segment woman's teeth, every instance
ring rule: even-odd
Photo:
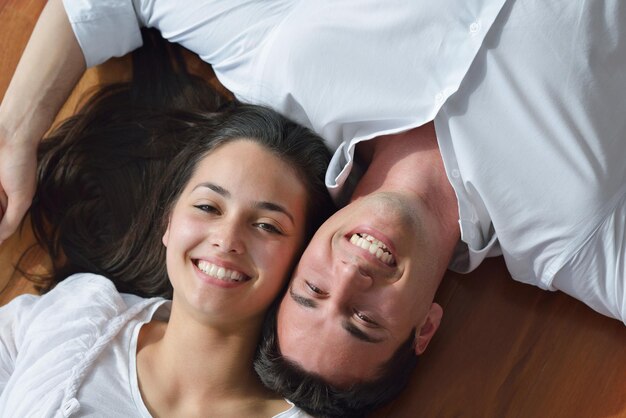
[[[389,251],[385,244],[373,237],[367,234],[363,233],[356,233],[351,236],[350,241],[352,244],[368,251],[375,256],[384,263],[391,266],[395,264],[395,260],[393,256]]]
[[[203,260],[198,260],[197,266],[201,271],[208,275],[216,278],[220,280],[236,282],[244,281],[247,277],[245,275],[239,272],[221,267]]]

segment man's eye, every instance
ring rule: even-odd
[[[319,295],[325,295],[326,293],[316,286],[307,281],[306,283],[310,290]]]
[[[366,323],[369,325],[377,326],[378,324],[373,320],[366,315],[361,312],[355,310],[354,313],[357,318],[361,321]]]

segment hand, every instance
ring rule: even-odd
[[[36,153],[39,141],[49,128],[58,112],[85,70],[85,60],[68,18],[61,0],[50,0],[46,4],[34,29],[0,105],[0,243],[14,233],[32,201],[35,189],[37,160]]]
[[[22,142],[12,141],[0,136],[0,244],[14,233],[31,203],[35,192],[37,159],[36,154],[37,144],[30,141]]]

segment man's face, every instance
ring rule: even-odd
[[[419,210],[406,199],[398,195],[386,193],[376,193],[357,200],[336,213],[320,227],[305,251],[295,271],[287,293],[281,302],[278,312],[278,339],[281,352],[285,357],[337,386],[347,386],[355,382],[375,379],[379,368],[411,334],[416,328],[416,353],[421,353],[436,330],[441,316],[441,308],[432,301],[439,280],[432,280],[434,262],[428,258],[434,255],[419,217]]]

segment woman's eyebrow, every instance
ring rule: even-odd
[[[282,213],[286,215],[291,221],[293,223],[295,223],[292,214],[284,207],[283,206],[276,203],[264,201],[260,201],[262,202],[256,202],[254,205],[255,208],[260,209],[268,210]]]
[[[290,219],[292,223],[295,223],[293,215],[283,206],[279,204],[273,202],[265,201],[254,202],[254,208],[278,212],[282,213]],[[193,190],[203,187],[207,188],[213,191],[226,198],[230,198],[231,194],[228,190],[216,184],[209,182],[203,182],[195,186]]]
[[[229,191],[222,187],[213,183],[207,182],[203,182],[195,186],[193,190],[195,190],[201,187],[204,187],[209,189],[219,194],[224,197],[229,198],[231,195]]]

